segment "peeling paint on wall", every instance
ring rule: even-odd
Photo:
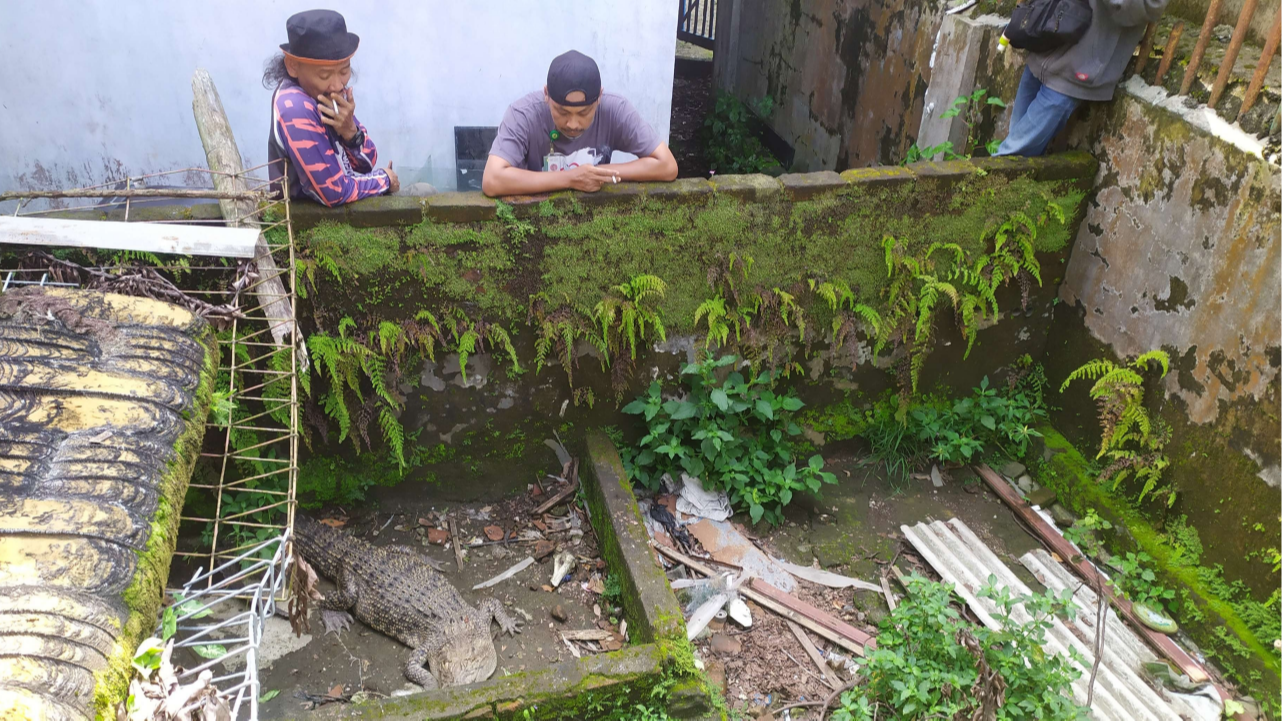
[[[1166,392],[1185,401],[1189,419],[1197,424],[1217,421],[1221,402],[1245,398],[1264,400],[1267,386],[1278,377],[1279,321],[1280,293],[1279,193],[1274,169],[1212,136],[1197,132],[1169,113],[1123,94],[1115,106],[1098,110],[1111,115],[1107,124],[1083,123],[1078,132],[1101,127],[1106,131],[1089,143],[1103,163],[1095,201],[1089,210],[1060,292],[1063,301],[1083,303],[1087,328],[1122,355],[1134,355],[1162,346],[1181,355],[1180,371],[1166,376]]]

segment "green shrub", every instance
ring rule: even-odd
[[[716,379],[717,369],[739,364],[735,355],[685,366],[681,376],[688,389],[685,399],[664,400],[662,385],[656,380],[645,394],[623,408],[624,413],[643,416],[649,430],[636,447],[624,449],[624,462],[631,479],[655,490],[666,472],[678,479],[681,471],[701,479],[706,489],[726,490],[735,509],[748,512],[754,523],[764,518],[774,525],[782,522],[782,510],[798,491],[818,492],[823,483],[835,483],[835,475],[823,471],[824,461],[819,455],[811,456],[805,464],[798,465],[791,439],[802,432],[791,416],[804,405],[795,395],[772,391],[774,373],[766,370],[748,377],[737,371],[729,372],[724,381]]]
[[[757,173],[778,167],[779,163],[761,141],[755,128],[756,116],[768,116],[773,108],[773,100],[769,95],[753,103],[751,109],[731,93],[719,92],[712,112],[705,121],[703,130],[705,153],[711,168],[716,172],[733,174],[738,173]]]
[[[873,456],[886,465],[892,479],[903,479],[914,469],[930,461],[945,463],[969,463],[996,451],[1013,458],[1024,458],[1031,439],[1041,435],[1033,426],[1045,421],[1048,414],[1044,399],[1045,379],[1041,369],[1026,356],[1019,364],[1006,388],[991,387],[986,376],[970,396],[952,401],[937,397],[928,397],[902,411],[902,397],[887,394],[864,413],[861,435],[869,442]]]
[[[979,594],[996,602],[999,630],[967,624],[952,605],[951,587],[915,575],[904,579],[909,593],[881,626],[876,649],[857,661],[865,683],[841,695],[841,706],[832,714],[833,721],[871,721],[879,717],[907,720],[981,718],[986,707],[999,719],[1078,719],[1086,710],[1073,703],[1070,685],[1081,673],[1065,657],[1046,654],[1042,649],[1056,613],[1071,613],[1070,590],[1060,596],[1050,593],[1014,598],[1006,587],[996,588],[993,575]],[[1011,618],[1015,608],[1020,605],[1032,620],[1022,624]]]

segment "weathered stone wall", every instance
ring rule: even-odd
[[[1169,448],[1173,464],[1167,476],[1184,496],[1177,504],[1209,541],[1206,561],[1224,564],[1234,577],[1247,579],[1264,594],[1277,587],[1276,577],[1260,559],[1246,560],[1246,554],[1277,544],[1280,429],[1278,411],[1280,324],[1279,266],[1281,262],[1278,169],[1128,92],[1112,104],[1092,107],[1074,127],[1069,142],[1091,148],[1101,160],[1100,177],[1061,290],[1061,300],[1080,309],[1081,320],[1089,332],[1119,356],[1133,356],[1154,348],[1167,349],[1175,364],[1150,406],[1173,426],[1174,436]],[[1233,533],[1224,533],[1224,519],[1233,519]],[[1268,532],[1252,530],[1259,523]]]
[[[745,100],[772,96],[776,106],[766,123],[796,150],[793,171],[841,169],[899,162],[915,139],[926,87],[931,75],[930,60],[944,2],[896,0],[721,0],[714,60],[714,85]]]

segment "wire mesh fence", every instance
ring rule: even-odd
[[[81,247],[26,250],[1,245],[0,291],[27,285],[79,287],[142,295],[181,304],[215,325],[219,362],[200,460],[188,486],[168,590],[170,614],[176,616],[175,649],[198,649],[206,653],[174,655],[188,662],[179,675],[180,681],[214,668],[214,682],[238,718],[256,718],[258,702],[257,651],[265,623],[285,597],[298,463],[299,383],[306,359],[295,325],[297,279],[288,190],[273,199],[264,164],[232,176],[194,167],[127,178],[118,182],[74,190],[4,193],[0,200],[16,203],[8,214],[19,217],[65,217],[69,208],[49,207],[48,200],[75,199],[74,214],[92,213],[127,222],[256,226],[260,232],[256,258],[241,260]],[[192,213],[159,221],[138,212],[142,206],[188,203],[194,199],[220,202],[221,213]],[[214,189],[219,176],[234,178],[238,189]]]

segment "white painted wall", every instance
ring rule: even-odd
[[[0,21],[0,189],[66,188],[100,183],[149,172],[206,165],[192,115],[190,77],[198,66],[209,70],[217,86],[247,166],[266,162],[271,92],[260,83],[263,62],[286,40],[284,22],[294,12],[319,6],[341,11],[362,43],[354,59],[357,114],[378,144],[381,165],[392,159],[403,183],[426,180],[443,190],[454,190],[454,125],[497,125],[508,102],[543,85],[550,59],[569,48],[581,50],[598,60],[605,89],[625,95],[666,140],[669,128],[677,6],[672,0],[595,0],[573,3],[526,0],[383,0],[379,2],[248,0],[206,2],[151,0],[1,0]]]

